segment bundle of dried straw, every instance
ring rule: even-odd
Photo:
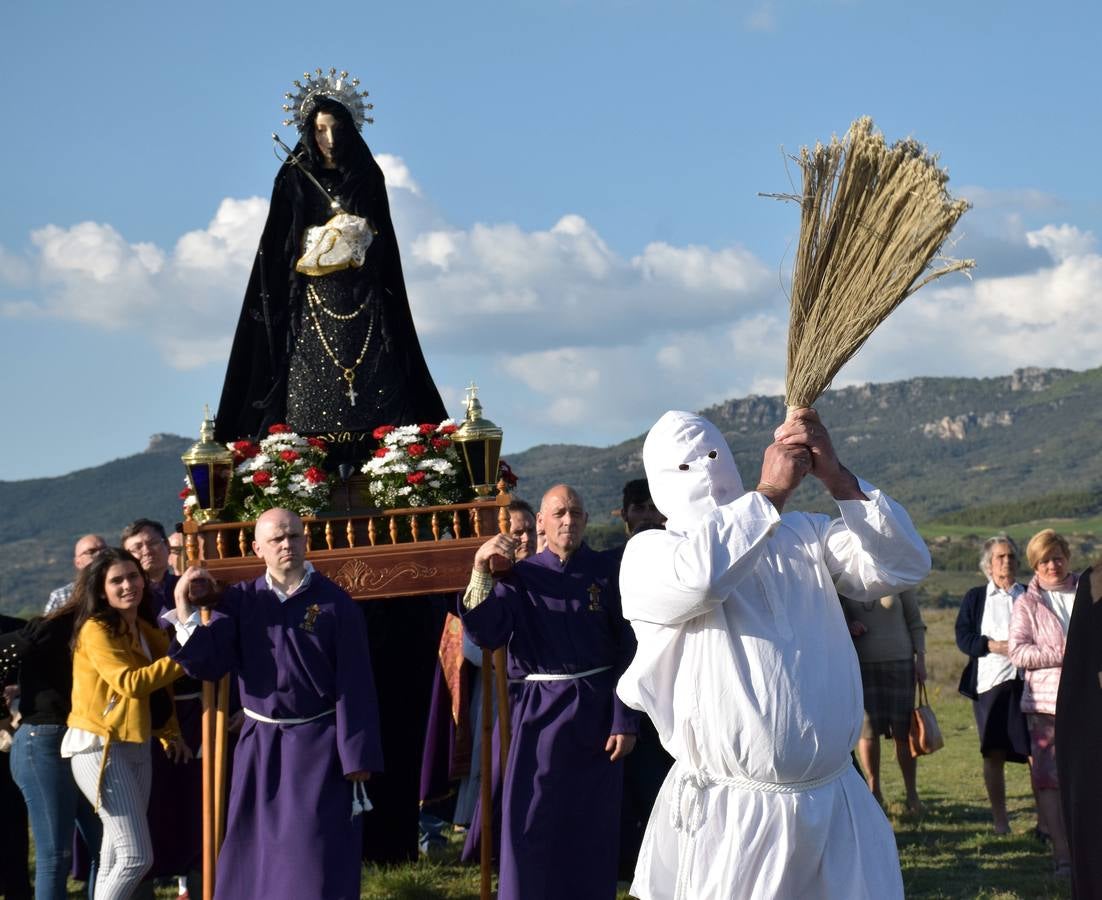
[[[769,195],[801,202],[801,226],[791,288],[786,387],[786,403],[790,409],[812,405],[842,366],[856,353],[873,331],[902,301],[924,285],[948,273],[973,268],[974,260],[943,259],[935,269],[929,265],[969,204],[947,194],[948,175],[917,141],[907,139],[888,147],[868,116],[854,122],[843,140],[803,149],[797,161],[803,171],[803,196]]]

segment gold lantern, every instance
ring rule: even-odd
[[[482,416],[482,406],[477,396],[478,387],[473,382],[466,390],[466,418],[452,437],[462,455],[472,487],[479,499],[487,499],[493,494],[498,479],[500,454],[503,433],[501,428]]]
[[[225,507],[234,469],[234,453],[224,445],[214,441],[214,425],[208,406],[204,406],[204,418],[200,430],[200,439],[180,457],[187,471],[187,480],[198,502],[198,508],[209,513],[208,521],[213,520],[220,510]]]

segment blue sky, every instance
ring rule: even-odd
[[[0,476],[6,480],[55,475],[139,451],[153,432],[196,433],[204,403],[217,403],[228,347],[275,170],[268,134],[280,130],[282,94],[306,68],[337,66],[359,76],[377,104],[366,138],[384,165],[415,318],[430,366],[452,414],[461,415],[462,387],[473,377],[511,452],[544,442],[607,444],[642,432],[667,408],[696,408],[751,392],[781,392],[787,307],[781,286],[798,231],[797,209],[756,195],[791,188],[784,156],[869,114],[890,140],[912,134],[941,155],[954,191],[972,200],[951,253],[977,258],[976,278],[949,277],[909,300],[841,373],[835,384],[944,374],[995,375],[1023,366],[1097,366],[1100,182],[1091,156],[1099,142],[1099,15],[1094,4],[818,2],[523,2],[340,4],[329,16],[306,4],[37,3],[6,10],[0,69],[6,94],[0,228],[0,365],[6,398]]]

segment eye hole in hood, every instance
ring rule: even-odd
[[[644,443],[643,454],[644,465],[655,505],[668,519],[666,527],[668,531],[683,534],[693,529],[701,516],[736,499],[745,492],[738,470],[726,441],[720,431],[709,421],[695,414],[682,411],[669,411],[662,416],[651,429]]]

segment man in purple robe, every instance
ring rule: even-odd
[[[590,549],[582,540],[587,518],[580,495],[567,485],[557,485],[545,493],[537,519],[547,538],[547,549],[516,564],[495,585],[489,565],[493,556],[514,560],[517,541],[509,534],[496,535],[477,551],[470,583],[463,600],[463,622],[468,634],[484,649],[507,645],[509,678],[524,681],[513,711],[512,741],[505,770],[499,900],[611,900],[616,893],[623,759],[634,747],[638,716],[615,697],[615,683],[632,659],[636,641],[622,614],[614,561]]]
[[[351,900],[360,896],[362,783],[382,768],[377,706],[364,618],[347,593],[305,562],[305,531],[300,517],[287,510],[273,508],[257,519],[253,549],[267,567],[263,577],[225,589],[207,627],[201,627],[188,598],[213,590],[210,574],[201,568],[190,568],[176,585],[174,611],[165,617],[176,622],[177,639],[169,653],[194,677],[213,681],[229,671],[236,672],[246,720],[235,753],[225,839],[217,867],[216,898],[223,900],[326,898]]]

